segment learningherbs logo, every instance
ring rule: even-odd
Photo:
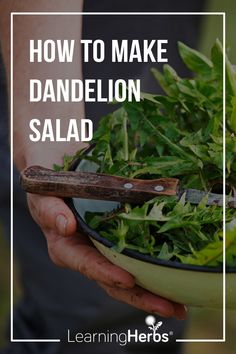
[[[152,342],[157,343],[161,342],[163,343],[167,343],[173,335],[173,331],[168,332],[162,332],[161,328],[164,322],[160,321],[157,322],[155,317],[153,315],[149,315],[145,317],[145,322],[147,326],[147,332],[141,332],[137,329],[133,330],[129,329],[125,332],[118,333],[107,330],[104,332],[97,332],[89,333],[91,332],[82,333],[84,332],[79,332],[74,335],[73,336],[68,328],[67,335],[67,339],[68,343],[116,343],[120,345],[120,346],[124,346],[132,342],[139,343],[148,343]]]

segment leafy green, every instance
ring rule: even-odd
[[[179,53],[184,63],[194,73],[192,78],[182,78],[168,65],[163,65],[163,73],[154,68],[152,72],[166,95],[153,95],[143,93],[141,102],[126,102],[116,111],[102,118],[94,137],[95,147],[90,157],[83,157],[96,162],[99,166],[98,172],[136,178],[149,179],[164,177],[174,177],[179,179],[182,188],[192,188],[209,191],[223,180],[223,91],[223,52],[221,43],[217,40],[212,49],[210,59],[182,43],[178,43]],[[158,258],[191,264],[217,266],[222,262],[223,238],[222,226],[223,222],[223,207],[207,206],[204,199],[196,206],[186,203],[184,194],[179,202],[174,197],[157,198],[138,206],[124,205],[121,210],[113,211],[111,215],[87,214],[87,222],[102,235],[112,241],[116,250],[120,252],[126,247]],[[225,136],[226,152],[226,179],[231,191],[236,189],[236,79],[235,68],[226,56],[226,86],[227,94],[225,98],[226,128]],[[226,209],[227,230],[226,251],[227,265],[236,266],[236,209]],[[222,189],[216,192],[222,193]]]

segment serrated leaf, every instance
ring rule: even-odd
[[[211,73],[213,66],[212,62],[205,56],[201,53],[196,50],[189,47],[183,43],[182,42],[178,42],[179,53],[187,67],[193,71],[202,75],[208,74],[209,75]]]

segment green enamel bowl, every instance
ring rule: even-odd
[[[87,211],[94,212],[108,212],[118,207],[120,203],[108,201],[75,198],[70,200],[69,204],[75,214],[79,224],[82,229],[90,238],[98,250],[109,260],[114,264],[126,270],[134,276],[137,284],[153,293],[173,301],[190,306],[198,307],[219,308],[223,308],[223,302],[224,284],[225,282],[226,304],[227,308],[236,308],[236,268],[226,268],[226,281],[224,282],[223,272],[221,268],[188,265],[170,261],[166,261],[142,254],[136,251],[126,249],[121,253],[116,252],[113,248],[114,244],[97,233],[95,230],[91,229],[85,221],[85,214]],[[72,167],[75,170],[90,172],[96,172],[97,168],[96,164],[86,160],[77,160]]]

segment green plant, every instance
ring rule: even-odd
[[[193,188],[209,191],[216,182],[223,180],[223,55],[221,43],[217,40],[212,49],[211,60],[182,43],[178,43],[180,56],[189,69],[194,73],[193,78],[181,78],[172,67],[164,64],[162,73],[155,69],[151,70],[166,95],[152,95],[143,93],[141,102],[125,102],[122,107],[102,119],[94,136],[95,147],[91,156],[83,157],[96,162],[99,166],[99,172],[135,178],[149,179],[161,177],[179,177],[182,188]],[[179,202],[173,197],[156,198],[138,206],[124,205],[122,210],[113,211],[111,215],[87,214],[87,220],[90,226],[115,244],[116,250],[120,252],[125,248],[133,249],[162,259],[179,261],[184,263],[215,266],[222,262],[222,234],[223,208],[215,206],[206,206],[206,199],[196,206],[188,204],[183,196]],[[225,134],[226,152],[226,175],[227,183],[233,189],[236,185],[236,76],[234,68],[226,57],[226,130]],[[228,265],[236,265],[236,209],[226,209],[227,234],[226,251]]]

